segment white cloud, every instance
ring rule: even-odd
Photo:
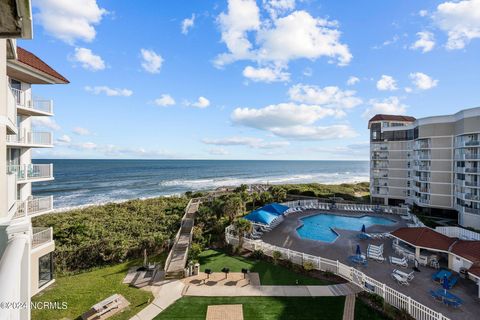
[[[196,102],[192,103],[187,102],[187,106],[190,106],[202,109],[207,108],[209,105],[210,107],[210,101],[206,98],[202,96],[200,96]]]
[[[255,82],[264,82],[268,83],[273,82],[281,82],[289,80],[290,74],[286,72],[283,72],[281,68],[271,68],[267,67],[263,68],[256,68],[251,66],[247,66],[243,71],[243,76]]]
[[[41,127],[46,128],[57,131],[61,129],[61,127],[57,124],[53,118],[49,117],[33,117],[32,120],[32,125],[35,127]]]
[[[74,127],[72,131],[76,134],[82,136],[87,136],[93,134],[88,129],[81,127]]]
[[[212,145],[225,146],[246,146],[257,149],[271,149],[282,148],[291,144],[287,141],[281,141],[267,142],[262,139],[253,137],[243,137],[236,136],[220,139],[203,139],[202,142],[206,144]]]
[[[73,61],[81,63],[81,66],[85,69],[93,71],[96,71],[105,69],[105,63],[103,59],[98,55],[94,54],[90,49],[84,48],[75,48],[75,52],[72,58]]]
[[[444,2],[438,5],[435,12],[431,15],[436,25],[443,31],[447,33],[448,39],[446,46],[447,49],[451,50],[464,48],[472,39],[480,38],[480,0],[466,0],[462,1],[450,1]]]
[[[182,22],[181,26],[181,30],[182,34],[187,35],[190,29],[193,28],[195,20],[195,14],[192,14],[191,18],[185,18]]]
[[[347,125],[339,124],[340,125],[322,126],[305,126],[301,125],[288,127],[284,127],[272,128],[271,132],[278,136],[286,138],[302,140],[324,140],[337,139],[352,138],[358,136],[358,134],[354,129]]]
[[[424,17],[428,15],[428,11],[426,10],[420,10],[418,13],[419,16]]]
[[[377,89],[383,91],[393,91],[398,89],[397,87],[396,80],[391,76],[387,75],[383,75],[382,74],[381,79],[378,80],[376,84]]]
[[[354,76],[350,76],[347,81],[347,85],[354,85],[360,81],[360,79],[358,77]]]
[[[435,42],[433,33],[427,31],[417,32],[418,39],[409,47],[413,50],[420,49],[424,53],[431,51],[434,47],[435,46]]]
[[[412,73],[410,74],[410,78],[415,86],[417,88],[421,90],[427,90],[437,86],[438,82],[438,80],[433,79],[429,76],[425,74],[420,72],[415,72],[417,73]]]
[[[173,97],[172,97],[168,94],[163,94],[160,96],[161,97],[154,100],[155,105],[164,107],[174,105],[176,103]]]
[[[159,73],[164,60],[161,56],[152,50],[145,49],[141,49],[141,56],[142,60],[141,65],[144,70],[150,73],[154,74]]]
[[[367,108],[363,114],[363,118],[370,118],[376,114],[387,114],[402,115],[406,113],[407,106],[401,103],[400,98],[393,96],[382,100],[373,99],[368,102],[372,107]]]
[[[57,139],[57,142],[60,144],[68,144],[72,141],[70,136],[66,135],[62,135],[61,137]]]
[[[410,93],[414,90],[410,87],[405,87],[404,89],[406,93]]]
[[[228,155],[230,154],[226,149],[222,148],[211,148],[207,150],[209,154],[214,155]]]
[[[343,91],[339,88],[335,86],[329,86],[322,88],[312,85],[297,84],[291,87],[288,92],[290,99],[294,101],[304,103],[332,108],[338,108],[342,109],[345,108],[350,109],[362,103],[361,99],[355,96],[356,92],[352,90]]]
[[[121,96],[128,97],[132,95],[133,91],[128,89],[112,88],[111,88],[107,86],[97,86],[93,87],[89,86],[86,86],[85,89],[88,92],[98,95],[102,93],[106,94],[108,96]]]
[[[97,145],[95,143],[91,142],[87,142],[79,144],[79,147],[82,149],[93,149],[97,148]]]
[[[228,52],[218,55],[214,64],[219,67],[240,60],[248,60],[257,62],[261,68],[266,66],[287,69],[290,60],[305,58],[313,60],[322,57],[329,57],[331,62],[342,66],[348,64],[352,58],[348,46],[340,42],[340,33],[337,22],[313,17],[307,11],[294,11],[285,16],[277,17],[279,13],[286,13],[294,8],[294,1],[264,1],[265,7],[273,15],[270,19],[260,20],[260,10],[255,0],[228,0],[228,11],[221,13],[217,19],[222,33],[222,41],[226,44]],[[255,42],[251,42],[250,38],[255,38]]]
[[[35,14],[34,21],[38,22],[45,30],[53,36],[69,44],[73,44],[77,39],[89,42],[93,40],[97,34],[94,26],[100,23],[103,16],[107,14],[107,10],[99,7],[96,0],[79,0],[73,1],[51,0],[37,0],[32,3],[39,11]]]

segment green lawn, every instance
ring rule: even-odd
[[[142,264],[141,261],[137,260],[98,269],[71,276],[58,277],[53,285],[37,295],[31,300],[36,301],[49,301],[68,302],[68,308],[64,310],[32,310],[32,320],[77,319],[92,306],[102,300],[116,293],[121,294],[130,302],[130,306],[125,311],[109,319],[119,320],[128,319],[145,307],[153,300],[153,295],[149,292],[131,287],[122,283],[129,267]],[[165,258],[157,258],[156,260]]]
[[[360,320],[364,319],[373,320],[383,320],[385,317],[377,311],[366,304],[361,300],[357,298],[356,300],[355,309],[355,314],[354,316],[355,320]]]
[[[243,304],[244,320],[271,319],[325,319],[331,320],[342,319],[345,297],[339,297],[300,298],[296,297],[183,297],[154,318],[155,320],[176,319],[205,319],[208,305],[231,304]]]
[[[207,250],[200,254],[199,261],[202,271],[208,268],[215,272],[220,272],[224,267],[228,267],[231,272],[241,272],[241,268],[246,268],[253,272],[259,273],[261,285],[295,285],[298,279],[298,284],[309,285],[327,285],[332,283],[330,282],[310,277],[296,273],[284,267],[275,265],[271,263],[261,260],[257,261],[236,256],[229,256],[222,252],[213,250]]]

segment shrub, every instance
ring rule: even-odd
[[[273,251],[272,256],[273,262],[274,264],[278,264],[279,260],[283,257],[282,256],[281,252],[277,251]]]
[[[312,262],[308,261],[303,263],[303,267],[306,272],[308,272],[314,269],[314,264]]]
[[[262,250],[254,250],[251,255],[251,258],[256,260],[260,260],[264,258],[264,254]]]

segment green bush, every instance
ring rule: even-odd
[[[251,258],[256,260],[260,260],[264,258],[264,254],[262,250],[254,250],[251,254]]]
[[[277,251],[273,251],[272,256],[272,257],[274,264],[278,264],[279,260],[283,257],[282,256],[281,252]]]
[[[306,272],[308,272],[314,269],[314,264],[311,262],[308,261],[303,263],[303,267]]]

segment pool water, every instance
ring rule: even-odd
[[[395,222],[389,219],[367,215],[359,217],[353,217],[320,213],[312,216],[302,218],[303,225],[297,229],[297,233],[301,238],[326,242],[334,242],[339,235],[333,230],[330,228],[356,231],[361,231],[363,224],[367,228],[374,225],[386,225],[386,226],[395,224]]]

